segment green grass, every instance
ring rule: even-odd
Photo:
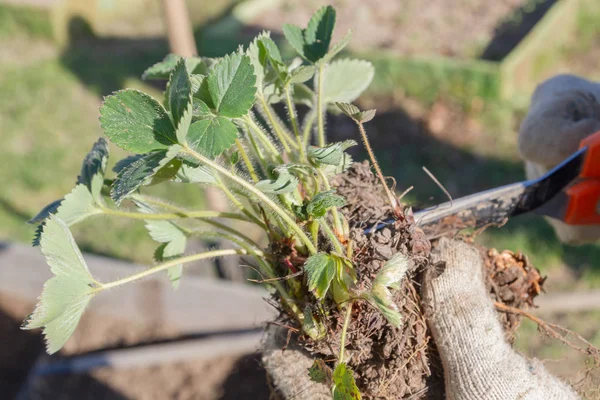
[[[30,37],[49,39],[52,35],[52,28],[47,11],[26,7],[4,5],[0,5],[0,39],[10,38],[19,35]]]

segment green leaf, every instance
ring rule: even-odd
[[[295,83],[293,84],[301,83],[305,82],[312,78],[315,72],[315,66],[302,66],[292,71],[290,79],[290,83]]]
[[[331,190],[329,191],[321,192],[314,196],[309,202],[306,208],[308,215],[316,219],[321,218],[326,215],[328,209],[332,207],[341,207],[346,204],[345,200],[342,196],[335,194],[335,190]]]
[[[143,73],[142,78],[144,80],[157,80],[168,79],[173,70],[177,64],[182,59],[180,56],[173,54],[168,54],[162,61],[157,63],[150,67]],[[197,57],[191,57],[185,59],[187,69],[190,74],[195,73],[205,73],[209,67],[211,62],[210,59]]]
[[[236,126],[228,119],[221,117],[216,117],[195,122],[189,127],[187,138],[187,143],[191,148],[204,155],[211,158],[215,158],[220,155],[234,144],[238,134]]]
[[[319,63],[322,64],[328,63],[339,53],[348,45],[351,39],[352,35],[352,31],[348,30],[347,34],[337,43],[332,47],[324,57],[319,60]]]
[[[63,199],[59,199],[54,201],[43,208],[38,214],[33,217],[27,222],[30,224],[35,224],[39,223],[43,221],[51,215],[56,213],[57,210],[62,203]]]
[[[333,373],[333,400],[360,400],[361,396],[354,379],[352,371],[344,362],[340,362],[335,369]]]
[[[149,183],[152,176],[175,157],[179,151],[180,146],[174,146],[169,151],[163,150],[155,151],[147,154],[122,169],[113,183],[111,193],[111,197],[117,205],[130,194],[136,190],[141,186]]]
[[[102,211],[97,207],[93,197],[88,188],[82,184],[78,184],[70,193],[66,195],[57,210],[55,215],[68,226],[74,225],[88,217],[101,213]]]
[[[153,65],[145,70],[142,76],[142,80],[168,79],[171,72],[175,67],[178,62],[181,58],[180,56],[173,54],[168,54],[163,60]]]
[[[38,224],[35,231],[33,239],[31,244],[35,247],[40,245],[41,235],[43,231],[44,226],[44,222],[47,218],[56,213],[64,199],[59,199],[51,203],[46,206],[35,216],[28,221],[29,224]]]
[[[372,109],[361,112],[359,108],[352,104],[340,102],[335,102],[336,106],[346,115],[351,118],[358,123],[365,123],[373,119],[376,113],[376,109]]]
[[[100,138],[93,146],[90,152],[86,156],[82,165],[80,174],[77,180],[77,184],[81,184],[86,185],[91,193],[94,200],[99,204],[102,200],[101,192],[104,182],[104,177],[109,154],[108,145],[105,139]]]
[[[195,166],[188,164],[185,161],[182,166],[179,170],[174,180],[175,182],[182,183],[196,183],[215,184],[216,180],[213,174],[207,167],[203,166]]]
[[[313,14],[304,33],[304,52],[307,59],[313,62],[315,62],[322,58],[328,51],[335,24],[336,16],[335,9],[331,6],[323,6]]]
[[[173,118],[174,127],[179,127],[180,122],[183,118],[184,114],[189,107],[192,100],[192,87],[188,72],[185,64],[185,60],[181,59],[176,65],[170,77],[168,91],[169,109]]]
[[[53,354],[62,348],[74,331],[86,307],[101,285],[93,279],[81,254],[66,224],[54,215],[46,220],[41,240],[42,251],[52,272],[55,276],[46,282],[39,302],[34,311],[23,324],[22,329],[44,328],[43,332],[45,336],[47,353]]]
[[[185,251],[187,243],[187,236],[177,225],[169,221],[153,220],[146,220],[146,227],[153,240],[165,244],[158,248],[155,254],[157,261],[162,261],[173,257],[177,257],[183,255]],[[167,269],[167,274],[174,289],[178,288],[182,274],[183,264],[178,264]]]
[[[203,101],[199,99],[194,97],[193,100],[193,118],[198,119],[205,119],[211,117],[212,115],[211,111],[207,104]]]
[[[100,121],[105,133],[113,143],[125,150],[140,153],[146,153],[154,150],[165,149],[172,145],[177,143],[175,129],[165,109],[153,98],[137,90],[130,89],[117,92],[105,98],[104,103],[100,109]]]
[[[208,79],[204,78],[200,83],[197,91],[193,95],[194,98],[200,100],[208,106],[209,110],[214,110],[215,106],[209,92]]]
[[[276,168],[274,173],[277,173],[277,178],[274,180],[269,179],[260,181],[255,184],[255,187],[265,193],[272,194],[281,194],[293,192],[298,186],[298,179],[294,175],[290,174],[286,168]]]
[[[267,65],[268,57],[267,53],[268,49],[263,45],[261,47],[261,39],[269,37],[269,32],[263,31],[251,42],[247,49],[246,54],[249,58],[253,67],[256,78],[256,87],[258,92],[262,93],[264,82],[267,72]]]
[[[284,64],[281,54],[277,45],[271,38],[269,32],[264,32],[262,36],[259,40],[259,44],[264,50],[269,59],[276,63],[280,64]]]
[[[377,275],[373,282],[373,286],[379,286],[379,285],[399,290],[401,281],[409,270],[409,265],[408,258],[404,255],[400,253],[396,253],[387,261]]]
[[[338,166],[343,161],[344,151],[349,148],[357,145],[356,141],[352,140],[345,140],[347,141],[331,143],[325,147],[311,147],[308,151],[307,157],[318,165],[324,164]]]
[[[374,75],[374,66],[369,62],[361,60],[347,59],[343,59],[332,62],[325,70],[323,79],[325,83],[323,93],[323,100],[327,103],[342,102],[349,103],[353,101],[368,87],[372,80]]]
[[[304,45],[304,34],[302,28],[292,24],[284,24],[282,29],[285,37],[290,44],[296,51],[300,55],[305,58]]]
[[[194,102],[190,96],[190,101],[187,105],[187,108],[185,109],[176,129],[176,136],[178,143],[183,145],[187,144],[186,140],[188,131],[194,116]],[[197,102],[198,100],[193,99]]]
[[[337,102],[335,103],[342,112],[349,117],[353,119],[356,119],[361,120],[360,109],[356,106],[352,104],[343,102]]]
[[[324,298],[334,277],[336,269],[335,261],[331,256],[326,253],[317,253],[307,259],[304,265],[304,271],[307,276],[307,283],[309,290],[313,292],[316,298],[320,300]]]
[[[401,328],[403,319],[396,304],[393,299],[393,295],[390,289],[400,289],[401,282],[408,271],[409,265],[407,257],[400,253],[396,253],[393,257],[389,259],[378,273],[373,282],[372,290],[366,294],[366,299],[384,315],[388,322],[397,328]]]
[[[315,359],[312,366],[309,368],[308,372],[309,378],[313,381],[317,383],[329,383],[332,378],[332,374],[331,370],[325,363],[322,359]]]
[[[179,171],[183,164],[182,160],[178,158],[173,158],[167,162],[158,169],[148,182],[148,186],[159,184],[163,182],[175,179]]]
[[[238,53],[233,53],[222,58],[215,66],[208,76],[208,89],[212,99],[213,103],[218,114],[226,117],[235,118],[241,117],[246,114],[253,105],[256,91],[256,77],[249,57]]]

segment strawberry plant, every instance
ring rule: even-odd
[[[367,88],[375,73],[372,65],[365,61],[337,57],[351,39],[350,31],[338,43],[331,44],[336,13],[332,7],[323,7],[313,15],[306,28],[285,24],[284,35],[299,57],[284,61],[276,42],[264,31],[248,47],[217,59],[198,57],[184,59],[172,54],[146,70],[143,79],[168,81],[163,99],[156,99],[138,90],[121,90],[105,98],[100,110],[100,124],[111,143],[134,154],[117,162],[111,179],[106,168],[109,155],[106,139],[99,139],[85,158],[73,191],[44,208],[32,221],[39,224],[34,244],[39,244],[54,276],[46,282],[37,307],[24,324],[24,329],[43,328],[49,354],[59,351],[72,334],[89,301],[109,290],[158,273],[166,273],[175,289],[183,276],[183,266],[192,261],[240,254],[253,258],[264,283],[271,286],[286,323],[297,328],[303,341],[315,349],[335,336],[337,349],[314,351],[316,363],[310,374],[316,381],[327,367],[334,399],[361,398],[346,349],[350,326],[369,310],[379,313],[388,329],[403,329],[403,316],[394,298],[412,264],[407,255],[411,248],[394,245],[401,250],[377,258],[377,269],[364,270],[360,264],[366,250],[355,245],[367,221],[352,213],[353,198],[338,188],[340,174],[346,174],[353,161],[346,151],[355,141],[327,143],[326,112],[343,113],[355,121],[380,179],[370,187],[382,188],[388,205],[383,210],[407,225],[411,220],[388,187],[374,159],[363,124],[373,118],[375,110],[361,111],[351,103]],[[156,264],[143,271],[111,282],[99,282],[87,267],[69,227],[100,215],[144,221],[150,236],[157,242]],[[165,182],[217,187],[229,200],[234,211],[197,210],[147,195],[144,187]],[[232,247],[195,254],[185,254],[189,237],[226,239]],[[264,230],[269,245],[262,246],[242,232],[248,224]],[[286,110],[288,120],[282,120],[275,111],[276,106]],[[300,121],[297,106],[306,111]]]

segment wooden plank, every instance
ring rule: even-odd
[[[239,284],[223,281],[202,279],[192,276],[186,276],[185,272],[178,290],[173,290],[165,274],[127,285],[119,290],[111,290],[107,293],[102,293],[93,299],[86,313],[104,315],[142,325],[159,323],[181,334],[190,334],[200,332],[212,332],[250,328],[260,326],[265,322],[274,318],[276,311],[262,299],[268,294],[264,289],[246,284]],[[33,304],[41,293],[44,282],[52,276],[39,249],[19,244],[0,243],[0,293]],[[85,253],[84,257],[90,269],[96,278],[105,282],[129,275],[144,268],[130,263]]]

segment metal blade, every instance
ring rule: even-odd
[[[501,226],[511,217],[533,211],[539,214],[550,216],[556,218],[561,218],[564,212],[565,202],[565,196],[562,190],[574,182],[579,175],[587,148],[583,148],[572,155],[542,177],[532,180],[512,184],[481,192],[414,213],[416,223],[423,229],[428,237],[435,237],[445,233],[449,230],[458,230],[466,228],[479,228],[487,226]]]
[[[520,182],[477,193],[419,211],[414,213],[415,220],[429,238],[434,238],[453,231],[458,231],[465,228],[479,228],[489,226],[502,226],[510,217],[533,211],[539,214],[550,216],[556,218],[561,218],[564,212],[566,198],[562,190],[574,182],[577,178],[580,172],[587,148],[582,148],[546,174],[539,178],[532,180]],[[367,235],[395,222],[392,218],[364,231]]]

